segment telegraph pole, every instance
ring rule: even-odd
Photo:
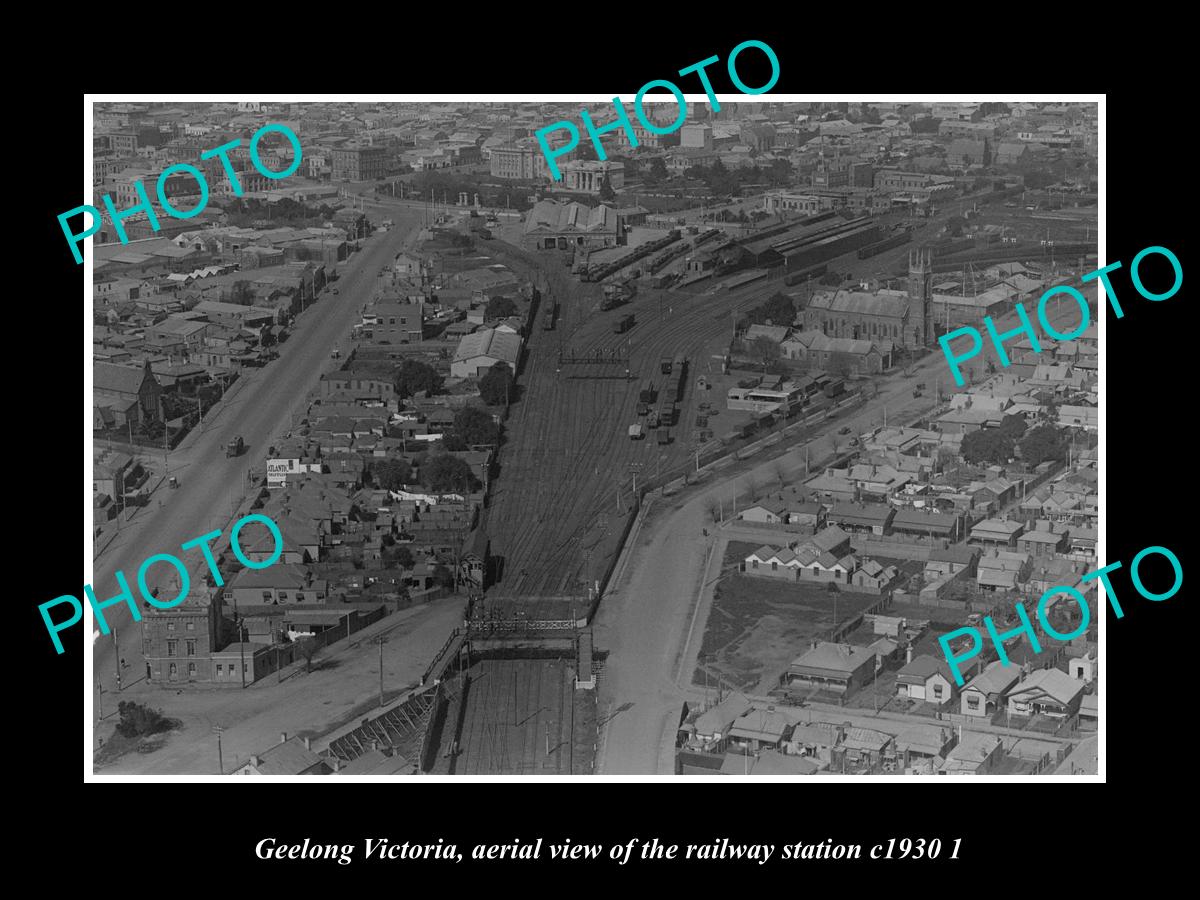
[[[114,622],[112,632],[114,656],[114,660],[116,668],[116,683],[118,692],[122,691],[121,663],[118,628]]]
[[[379,685],[380,695],[379,700],[381,709],[384,705],[384,677],[383,654],[383,646],[388,640],[385,635],[381,635],[375,640],[379,647]]]
[[[217,735],[219,767],[219,771],[222,776],[224,775],[223,766],[223,757],[221,739],[222,727],[214,725],[211,731]]]

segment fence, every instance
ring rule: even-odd
[[[712,441],[710,446],[687,460],[655,475],[639,485],[639,493],[643,494],[669,485],[681,479],[685,482],[688,474],[723,460],[730,462],[750,458],[760,451],[781,441],[785,437],[801,430],[816,421],[827,419],[832,412],[841,410],[853,405],[861,405],[867,401],[860,391],[856,391],[838,404],[801,420],[780,419],[767,430],[726,443]]]
[[[852,545],[856,551],[863,554],[923,561],[928,560],[931,550],[936,549],[944,549],[948,543],[942,539],[938,539],[934,544],[917,544],[912,541],[896,540],[891,540],[883,536],[873,536],[869,539],[852,539]]]

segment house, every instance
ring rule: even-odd
[[[298,775],[332,775],[333,769],[327,760],[312,751],[308,739],[302,741],[294,737],[288,738],[285,732],[281,737],[280,742],[270,749],[250,757],[248,761],[234,769],[231,774],[247,776]]]
[[[867,728],[853,727],[847,728],[838,749],[841,750],[847,768],[861,769],[865,768],[874,769],[881,763],[884,755],[894,739],[891,734]]]
[[[1007,693],[1020,678],[1020,669],[1015,665],[1004,665],[998,660],[994,660],[979,674],[963,687],[961,694],[961,714],[969,716],[988,717],[998,710],[1005,701]]]
[[[906,770],[912,767],[933,762],[940,765],[955,740],[953,733],[945,727],[931,723],[911,724],[897,735],[893,744],[900,766]]]
[[[460,378],[472,378],[480,376],[493,366],[501,362],[505,363],[515,373],[521,352],[522,340],[519,335],[487,328],[466,335],[461,338],[451,365],[451,375]]]
[[[1020,522],[993,518],[982,520],[970,530],[969,542],[985,546],[995,547],[1014,548],[1018,537],[1025,528]]]
[[[849,584],[852,575],[859,565],[855,555],[847,554],[840,557],[828,552],[822,552],[807,542],[797,548],[795,555],[799,563],[798,578],[825,583]]]
[[[814,647],[794,660],[789,667],[787,675],[789,684],[794,687],[813,687],[837,693],[849,694],[865,683],[868,675],[874,673],[876,655],[868,648],[827,642],[817,642]]]
[[[768,500],[744,510],[739,514],[738,518],[746,521],[771,524],[780,524],[785,521],[787,505],[782,501],[778,500]]]
[[[700,715],[693,724],[695,736],[701,741],[707,743],[721,740],[728,736],[728,732],[733,723],[751,709],[750,701],[741,692],[732,692],[718,704]]]
[[[1071,677],[1079,681],[1090,682],[1094,680],[1097,670],[1097,663],[1094,651],[1088,651],[1084,656],[1071,658],[1068,662],[1068,671]]]
[[[874,560],[864,557],[860,562],[860,567],[852,573],[851,583],[859,590],[866,593],[880,594],[888,589],[898,576],[899,570],[895,565],[884,566]]]
[[[943,549],[935,549],[931,551],[927,560],[924,571],[924,577],[928,582],[944,576],[966,571],[968,575],[974,572],[980,553],[979,549],[965,546],[953,546]]]
[[[955,684],[945,660],[927,654],[923,654],[913,659],[897,672],[896,681],[897,697],[913,700],[924,701],[940,705],[951,700],[956,690]]]
[[[931,512],[923,509],[908,508],[897,511],[890,524],[890,530],[894,533],[930,538],[938,538],[950,541],[959,540],[963,518],[961,514]]]
[[[1018,549],[1029,553],[1034,556],[1051,555],[1065,550],[1068,537],[1068,527],[1062,523],[1057,524],[1043,520],[1036,523],[1034,530],[1024,532],[1017,540]]]
[[[989,554],[982,556],[977,565],[976,582],[979,587],[989,590],[1015,590],[1028,577],[1030,562],[1028,554],[1015,552],[995,550]]]
[[[795,552],[789,549],[777,550],[766,544],[747,557],[744,562],[745,574],[779,578],[792,581],[797,580],[801,563]]]
[[[1047,668],[1034,671],[1011,690],[1008,696],[1008,710],[1011,714],[1029,716],[1040,714],[1056,718],[1067,718],[1078,712],[1086,684],[1055,668]]]
[[[819,529],[824,527],[826,520],[826,513],[824,505],[816,502],[805,502],[801,503],[792,503],[786,507],[787,525],[800,527],[814,533]]]
[[[827,763],[831,761],[833,749],[838,745],[845,733],[845,726],[837,726],[823,722],[809,722],[805,723],[797,723],[785,743],[785,752],[806,758],[813,758]]]
[[[876,503],[835,502],[828,515],[827,521],[849,532],[884,535],[896,513],[895,509],[888,504]]]
[[[734,721],[729,729],[728,735],[731,740],[738,742],[753,750],[768,748],[778,748],[781,744],[785,733],[790,727],[788,720],[780,713],[771,709],[752,709]]]
[[[850,551],[850,535],[835,525],[831,525],[816,534],[805,542],[820,551],[840,556]]]
[[[314,579],[310,569],[302,565],[286,562],[280,562],[266,569],[239,569],[226,588],[226,597],[234,603],[242,606],[304,604],[324,604],[328,596],[328,582],[324,579]]]
[[[946,754],[945,761],[938,770],[938,774],[947,775],[983,775],[995,770],[1003,759],[1003,746],[999,737],[989,734],[964,731],[959,743]]]

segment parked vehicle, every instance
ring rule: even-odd
[[[180,486],[176,476],[170,476],[168,480],[169,486],[172,489],[176,489]]]
[[[244,448],[244,443],[243,438],[239,435],[229,440],[226,449],[226,457],[238,457]]]
[[[851,428],[848,426],[843,426],[836,432],[840,435],[850,434]]]
[[[643,430],[640,423],[636,423],[629,426],[628,431],[628,435],[631,440],[641,440],[644,436]]]
[[[670,429],[664,428],[660,428],[657,433],[657,440],[660,445],[665,445],[671,443],[672,437]]]
[[[339,288],[335,286],[335,287],[332,288],[331,293],[335,295],[339,294]]]

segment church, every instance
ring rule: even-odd
[[[895,346],[913,350],[925,347],[934,337],[932,322],[932,259],[930,250],[914,250],[909,253],[908,287],[906,291],[880,290],[872,293],[840,290],[815,292],[803,313],[804,330],[817,331],[828,337],[881,342],[891,341]]]

